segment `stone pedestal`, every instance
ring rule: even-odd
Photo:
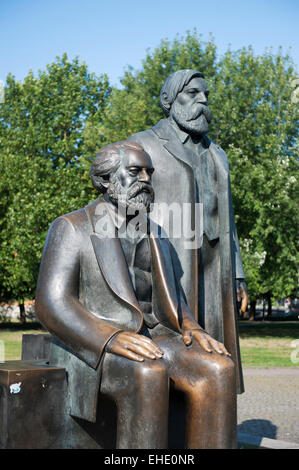
[[[0,365],[0,448],[14,449],[61,448],[64,440],[65,427],[63,426],[65,413],[66,379],[65,368],[52,367],[38,361],[8,361]]]
[[[116,449],[117,421],[117,406],[109,397],[101,394],[97,411],[96,422],[90,422],[70,415],[71,391],[71,386],[67,371],[62,367],[49,365],[44,356],[48,355],[50,335],[24,335],[22,357],[28,360],[0,362],[0,449]],[[169,449],[184,448],[185,415],[184,400],[171,390],[170,399],[169,422]]]

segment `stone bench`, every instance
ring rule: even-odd
[[[39,361],[8,361],[0,365],[0,448],[4,449],[55,448],[60,448],[63,440],[64,428],[60,423],[64,423],[66,387],[65,369],[50,366]]]
[[[69,388],[67,371],[62,367],[51,366],[47,363],[51,342],[51,335],[25,334],[22,339],[22,360],[0,363],[0,449],[58,449],[62,448],[81,449],[116,449],[116,433],[117,413],[116,404],[106,396],[101,395],[95,424],[72,416],[68,413],[69,403]],[[183,397],[171,391],[169,417],[169,449],[180,449],[184,448],[185,413]]]

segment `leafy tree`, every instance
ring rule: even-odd
[[[215,80],[215,92],[212,98],[215,121],[213,128],[214,139],[227,151],[230,160],[233,196],[237,222],[250,295],[253,302],[259,297],[266,296],[269,306],[268,312],[271,313],[271,297],[282,298],[295,292],[297,288],[297,280],[298,259],[296,249],[296,239],[298,231],[298,220],[295,215],[298,202],[298,148],[297,140],[298,130],[298,108],[292,99],[292,85],[295,75],[294,66],[289,56],[266,54],[256,57],[250,47],[233,53],[229,50],[219,62],[219,71]]]
[[[173,41],[163,40],[154,51],[147,51],[140,71],[129,67],[124,73],[120,87],[111,90],[106,75],[96,77],[88,72],[87,66],[76,59],[70,63],[65,55],[58,59],[36,78],[30,72],[22,84],[11,76],[7,76],[5,104],[0,105],[0,157],[2,172],[0,176],[0,240],[2,244],[0,255],[3,268],[0,274],[1,297],[10,295],[21,299],[33,295],[42,247],[49,224],[55,216],[81,206],[95,197],[89,185],[88,168],[98,149],[108,143],[126,138],[133,133],[149,128],[163,117],[159,104],[160,89],[167,76],[178,69],[189,68],[200,70],[206,77],[210,90],[210,106],[214,118],[208,135],[227,152],[230,163],[233,196],[236,219],[247,280],[252,303],[260,296],[281,298],[291,294],[296,295],[298,271],[298,259],[296,247],[299,220],[295,217],[298,198],[298,104],[292,97],[296,74],[294,64],[288,55],[270,52],[257,56],[250,47],[235,51],[229,50],[219,58],[212,38],[205,43],[195,30]]]
[[[195,31],[182,38],[177,38],[172,42],[165,40],[152,52],[148,51],[140,70],[127,69],[121,81],[122,88],[113,90],[110,102],[105,111],[104,123],[86,130],[90,150],[112,141],[121,140],[134,133],[149,128],[163,117],[159,104],[159,95],[162,84],[169,74],[181,68],[190,68],[202,71],[206,77],[210,90],[210,106],[214,118],[210,128],[209,136],[226,150],[230,162],[233,196],[237,225],[252,303],[260,296],[267,296],[268,300],[273,296],[281,298],[296,292],[298,261],[295,243],[298,224],[295,214],[298,197],[298,180],[297,176],[298,154],[297,138],[298,132],[298,106],[292,99],[292,83],[296,77],[295,67],[290,57],[279,52],[275,55],[271,51],[257,57],[250,46],[234,52],[229,50],[219,59],[212,39],[204,43]]]
[[[13,154],[17,152],[35,158],[39,156],[51,159],[53,166],[74,163],[83,152],[83,132],[86,121],[95,118],[100,124],[102,114],[111,90],[106,75],[96,77],[89,73],[85,63],[80,64],[77,57],[70,63],[65,53],[62,58],[58,58],[35,78],[31,72],[26,76],[23,83],[15,81],[14,76],[8,75],[5,90],[5,102],[0,109],[1,134],[5,139],[5,149]]]
[[[51,161],[39,157],[32,159],[27,156],[7,154],[1,156],[4,171],[3,175],[6,181],[6,189],[11,194],[10,201],[6,211],[5,224],[2,224],[0,253],[2,269],[1,274],[1,284],[2,296],[6,293],[6,299],[18,299],[22,315],[24,311],[23,305],[26,298],[32,298],[34,294],[41,255],[46,233],[53,218],[64,212],[77,208],[77,201],[86,199],[81,187],[80,169],[70,166],[53,170]]]
[[[174,41],[162,40],[160,45],[153,52],[147,51],[141,70],[134,70],[131,66],[126,70],[121,81],[121,89],[114,88],[109,104],[105,109],[105,117],[103,122],[92,128],[86,125],[85,136],[90,151],[94,152],[96,148],[111,142],[125,139],[130,135],[150,127],[159,120],[163,118],[163,114],[159,104],[160,89],[166,78],[172,73],[179,69],[186,68],[192,68],[200,70],[208,76],[214,77],[216,70],[216,47],[212,39],[204,43],[195,31],[186,33],[186,37],[177,37]]]
[[[99,123],[111,91],[106,75],[96,77],[88,72],[87,66],[76,59],[70,62],[65,54],[36,77],[30,72],[21,84],[10,75],[6,78],[5,101],[0,107],[0,158],[2,173],[0,177],[0,239],[1,243],[0,256],[2,269],[0,275],[0,296],[5,299],[18,298],[22,313],[24,300],[34,294],[40,260],[46,233],[52,220],[57,216],[75,209],[94,198],[88,181],[88,177],[82,163],[84,159],[84,144],[83,131],[87,121],[95,119]]]

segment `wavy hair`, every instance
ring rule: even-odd
[[[160,104],[164,113],[168,118],[171,106],[175,100],[177,96],[183,89],[191,80],[192,78],[197,77],[204,78],[204,76],[201,72],[190,69],[184,69],[175,72],[168,77],[164,83],[161,90],[160,95]]]
[[[142,147],[134,142],[121,141],[114,143],[110,144],[104,147],[97,153],[96,157],[91,166],[90,170],[90,174],[91,180],[93,185],[96,190],[103,194],[105,193],[107,189],[102,183],[103,180],[109,180],[111,174],[115,172],[118,168],[120,164],[122,158],[125,153],[130,150],[145,151]]]

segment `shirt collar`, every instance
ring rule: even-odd
[[[190,139],[190,135],[179,127],[172,119],[169,119],[169,122],[176,133],[178,137],[182,144],[184,144]],[[209,142],[208,138],[204,135],[200,141],[200,144],[203,152],[205,150],[209,147]]]
[[[188,139],[190,137],[188,133],[183,130],[177,125],[176,124],[171,118],[169,121],[171,125],[175,131],[178,137],[182,144],[184,144]]]

